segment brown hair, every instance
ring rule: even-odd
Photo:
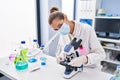
[[[57,7],[53,7],[50,9],[50,13],[48,21],[50,25],[51,23],[52,25],[52,21],[57,18],[61,20],[62,19],[64,19],[64,15],[61,11],[60,13],[59,10]]]
[[[52,13],[56,11],[60,11],[59,10],[57,7],[53,7],[50,9],[50,13]]]

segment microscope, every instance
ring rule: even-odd
[[[65,66],[65,70],[63,76],[64,78],[68,79],[72,77],[79,72],[83,71],[83,65],[81,65],[78,67],[68,65],[69,62],[73,59],[80,56],[78,50],[81,44],[82,40],[80,39],[77,41],[76,42],[77,38],[74,38],[69,44],[64,47],[64,53],[66,56],[65,60],[59,63],[64,66]]]

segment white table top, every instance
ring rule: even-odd
[[[40,65],[40,60],[39,60],[35,63],[29,63],[29,68],[26,70],[22,71],[18,71],[16,70],[14,65],[13,62],[9,61],[8,57],[0,59],[0,73],[2,73],[8,77],[13,80],[109,80],[112,75],[108,74],[104,72],[101,72],[99,68],[93,68],[95,69],[88,68],[84,68],[82,72],[80,72],[70,79],[67,79],[63,78],[63,75],[62,77],[65,67],[60,65],[56,63],[56,61],[54,57],[47,56],[47,65],[43,66]],[[35,67],[40,67],[40,70],[38,70],[34,72],[30,72],[33,68],[37,68]]]

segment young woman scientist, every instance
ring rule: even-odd
[[[58,46],[58,50],[61,50],[59,49],[63,50],[66,44],[67,45],[75,36],[78,39],[82,39],[82,47],[81,52],[83,55],[73,59],[70,61],[69,65],[78,67],[83,64],[84,65],[91,65],[99,63],[99,62],[105,58],[105,52],[98,40],[95,32],[93,28],[89,25],[84,23],[76,22],[72,20],[70,21],[65,14],[57,10],[59,9],[55,7],[52,7],[50,11],[49,19],[48,21],[50,26],[56,31],[60,32],[62,35],[61,34],[59,39]],[[57,62],[59,63],[65,59],[65,54],[61,51],[59,55],[57,57]]]

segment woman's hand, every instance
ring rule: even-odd
[[[87,63],[87,56],[83,55],[79,57],[77,57],[71,60],[68,64],[69,65],[77,67],[81,67],[80,66]]]
[[[57,58],[57,63],[61,63],[60,62],[65,60],[65,54],[64,53],[60,53],[60,54]]]

